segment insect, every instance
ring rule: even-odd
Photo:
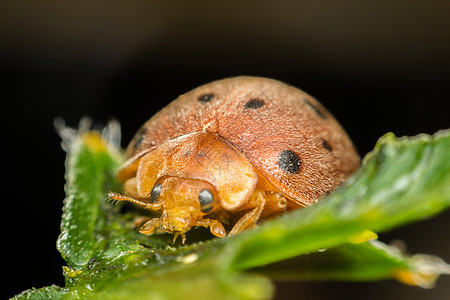
[[[256,226],[258,221],[277,216],[287,211],[314,203],[340,185],[359,167],[360,159],[349,137],[330,113],[315,99],[299,89],[275,80],[256,77],[235,77],[209,83],[180,96],[147,121],[135,135],[126,150],[127,159],[118,172],[118,178],[124,182],[124,194],[110,193],[109,199],[131,202],[156,213],[158,217],[141,219],[140,233],[149,235],[160,231],[174,234],[174,243],[179,235],[185,243],[185,233],[193,227],[207,227],[214,236],[221,237],[228,235],[233,235]]]

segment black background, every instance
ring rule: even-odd
[[[103,123],[113,117],[121,121],[124,147],[139,126],[155,112],[182,93],[209,81],[235,75],[253,75],[270,77],[287,82],[304,90],[317,98],[331,111],[347,130],[362,156],[371,150],[379,137],[390,130],[399,136],[433,132],[450,127],[448,104],[450,88],[450,7],[447,1],[331,1],[200,1],[3,1],[0,5],[0,65],[2,76],[2,130],[4,154],[3,175],[3,247],[7,249],[3,257],[3,271],[7,284],[2,288],[9,297],[27,288],[56,284],[63,285],[61,267],[64,263],[55,247],[64,195],[64,152],[59,148],[60,140],[53,128],[53,119],[58,116],[64,117],[69,125],[76,126],[81,116],[90,115],[96,122]],[[370,283],[327,282],[323,283],[277,283],[277,298],[340,299],[354,298],[379,299],[443,299],[450,294],[450,275],[439,279],[436,289],[428,290],[403,285],[393,280]],[[387,242],[400,238],[407,243],[409,252],[435,254],[450,262],[449,211],[435,218],[404,227],[381,235],[380,239]]]

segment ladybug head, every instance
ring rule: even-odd
[[[218,195],[216,189],[208,182],[201,180],[173,177],[162,177],[154,186],[151,192],[150,199],[153,204],[161,203],[162,211],[161,218],[161,228],[172,233],[183,233],[188,231],[192,226],[196,226],[200,220],[206,215],[214,211],[219,205]]]

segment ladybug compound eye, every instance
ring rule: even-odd
[[[213,195],[210,190],[204,189],[199,194],[199,200],[201,207],[202,212],[207,213],[211,212],[211,211],[213,208],[213,204],[214,200]]]
[[[157,202],[159,196],[161,192],[162,186],[161,184],[155,184],[153,188],[150,195],[150,199],[151,203],[153,203]]]

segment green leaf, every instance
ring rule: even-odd
[[[181,298],[252,299],[270,298],[274,290],[268,278],[307,280],[376,280],[384,278],[396,278],[406,283],[429,287],[440,274],[450,274],[450,266],[434,256],[408,256],[378,241],[363,242],[377,237],[375,233],[435,215],[450,206],[450,131],[443,131],[433,136],[422,135],[412,138],[396,138],[391,133],[381,138],[373,151],[367,155],[360,170],[336,192],[314,206],[292,212],[264,223],[257,229],[224,239],[212,238],[206,230],[199,229],[188,232],[188,245],[172,244],[172,238],[168,234],[145,236],[132,229],[133,219],[144,212],[137,209],[122,211],[123,206],[108,202],[105,195],[109,190],[120,190],[113,173],[122,162],[122,157],[113,149],[107,146],[97,132],[82,132],[68,140],[66,196],[58,248],[68,265],[64,269],[66,288],[51,287],[26,291],[15,299],[42,299],[51,297],[65,299],[177,299]]]
[[[38,289],[31,289],[23,291],[22,293],[12,298],[13,299],[29,299],[38,300],[57,299],[61,299],[65,296],[64,290],[60,287],[53,285],[51,286],[50,286]]]
[[[446,273],[448,274],[450,270],[447,264],[437,257],[428,255],[416,255],[409,257],[405,256],[395,247],[386,245],[376,239],[369,242],[361,244],[346,244],[293,258],[276,263],[256,268],[258,272],[266,275],[273,279],[282,280],[336,280],[369,281],[378,280],[393,277],[405,283],[409,284],[418,285],[425,288],[433,287],[435,281],[440,274]]]
[[[105,219],[104,215],[105,211],[102,209],[103,203],[106,199],[104,192],[104,186],[107,180],[111,178],[111,171],[118,165],[107,152],[100,149],[86,147],[85,140],[80,138],[73,142],[72,149],[74,155],[68,155],[66,167],[69,170],[66,175],[66,192],[67,196],[65,200],[61,225],[61,233],[57,242],[57,248],[70,267],[79,268],[86,265],[91,258],[98,247],[99,243],[105,242],[104,237],[100,234],[101,230],[101,220]]]

